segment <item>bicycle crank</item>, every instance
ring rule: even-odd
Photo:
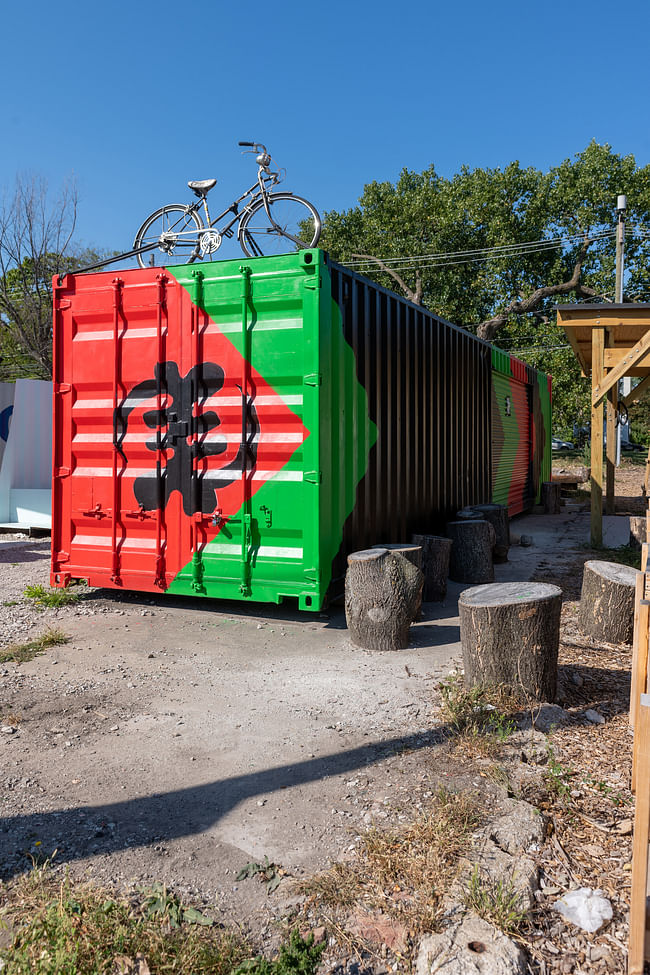
[[[215,253],[221,245],[222,241],[222,237],[220,233],[214,230],[210,230],[200,233],[200,251],[202,255]]]

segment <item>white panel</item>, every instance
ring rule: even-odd
[[[20,379],[15,384],[14,406],[9,433],[0,470],[0,523],[18,524],[21,528],[40,527],[51,527],[52,407],[52,382]],[[22,515],[18,519],[18,508]]]

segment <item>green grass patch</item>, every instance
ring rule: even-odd
[[[509,936],[519,933],[526,919],[526,913],[521,907],[521,899],[519,893],[515,890],[513,881],[493,880],[484,876],[476,866],[470,876],[465,895],[465,904],[467,908],[502,931]]]
[[[224,928],[195,908],[183,904],[179,897],[159,883],[142,892],[137,899],[121,897],[93,885],[56,877],[48,863],[4,886],[4,905],[0,914],[0,927],[5,929],[0,945],[0,968],[3,975],[138,975],[143,972],[161,975],[314,975],[325,945],[314,945],[312,935],[305,940],[294,930],[273,961],[252,954],[250,945],[239,931]]]
[[[40,608],[57,608],[79,602],[80,595],[73,589],[68,588],[62,589],[49,589],[41,585],[30,585],[25,588],[24,595]]]
[[[590,545],[586,547],[596,550],[603,557],[603,561],[608,561],[627,565],[639,570],[641,565],[641,551],[628,545],[613,548],[602,546]]]
[[[0,650],[0,663],[13,661],[19,663],[26,662],[41,654],[50,647],[63,645],[69,642],[69,638],[61,629],[50,628],[39,637],[25,643],[12,645]]]

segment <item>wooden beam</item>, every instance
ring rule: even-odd
[[[641,397],[650,387],[650,375],[648,375],[635,387],[631,391],[628,395],[622,398],[621,404],[627,407],[633,403],[639,401]]]
[[[581,349],[576,336],[571,330],[567,329],[565,333],[569,342],[570,343],[582,369],[583,376],[589,376],[589,369],[584,355]]]
[[[591,420],[591,543],[597,547],[602,545],[602,500],[603,478],[603,410],[602,397],[594,398],[594,391],[601,386],[604,380],[604,355],[605,333],[604,326],[592,329],[592,397]]]
[[[650,328],[630,351],[626,354],[622,361],[605,376],[603,374],[598,384],[593,383],[593,354],[592,357],[592,404],[595,405],[626,373],[628,369],[636,365],[639,360],[650,350]],[[601,329],[594,329],[595,333]]]
[[[646,903],[648,875],[648,844],[650,837],[650,696],[644,693],[640,699],[638,722],[635,731],[635,746],[638,738],[638,772],[639,788],[637,792],[633,835],[628,964],[628,975],[642,975],[644,967],[646,920]]]
[[[617,366],[625,357],[631,349],[631,343],[627,345],[605,350],[605,367],[611,369]],[[634,365],[638,369],[646,369],[650,368],[650,354],[646,354]]]
[[[615,475],[616,461],[617,429],[616,424],[618,404],[618,384],[607,393],[607,414],[606,463],[606,497],[605,510],[607,515],[615,515]]]

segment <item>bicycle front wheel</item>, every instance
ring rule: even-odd
[[[267,196],[267,208],[262,200],[250,211],[244,215],[240,223],[238,233],[240,245],[245,255],[249,257],[265,256],[290,253],[315,246],[320,236],[321,228],[321,219],[314,206],[308,201],[289,193],[274,193]]]
[[[171,264],[190,263],[199,255],[200,245],[198,233],[203,227],[203,222],[196,211],[180,204],[173,204],[162,207],[147,218],[137,232],[134,243],[134,249],[156,244],[158,246],[136,255],[140,267],[159,267]]]

